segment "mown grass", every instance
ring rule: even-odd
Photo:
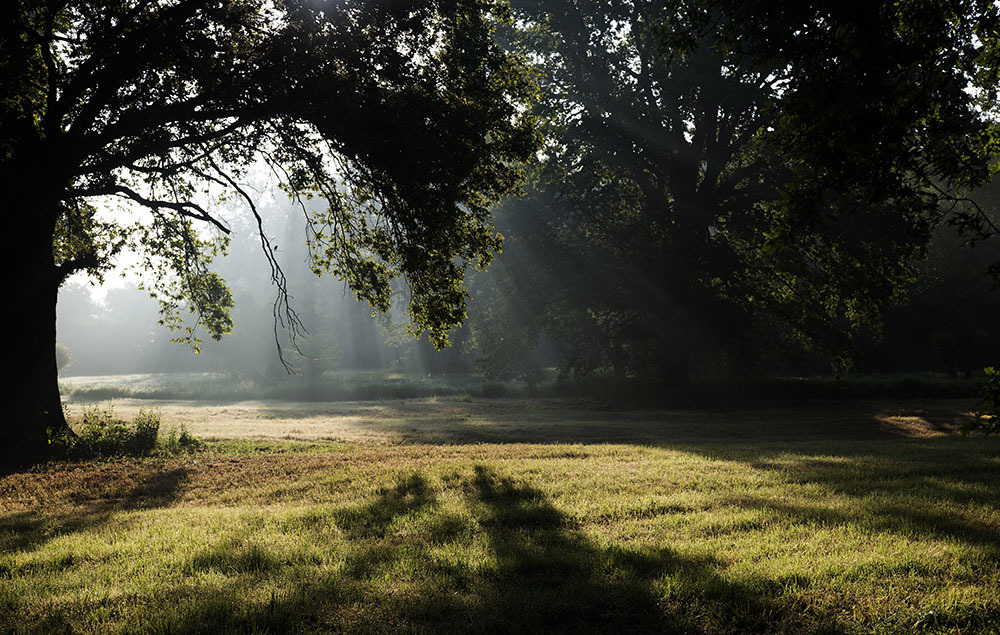
[[[270,632],[393,632],[995,633],[1000,619],[1000,439],[946,437],[933,439],[645,445],[579,444],[373,445],[275,442],[210,444],[192,455],[56,465],[0,479],[0,632],[265,633]]]
[[[722,441],[839,440],[884,439],[902,436],[925,437],[953,435],[973,415],[976,400],[830,400],[751,408],[700,410],[668,408],[621,409],[587,400],[523,399],[487,399],[460,397],[364,402],[317,402],[265,401],[222,403],[126,399],[113,402],[115,413],[130,419],[149,409],[159,413],[167,427],[181,425],[199,439],[242,441],[270,440],[337,441],[358,444],[473,444],[480,443],[593,444],[608,443],[648,445]],[[67,402],[68,418],[74,423],[90,405]]]

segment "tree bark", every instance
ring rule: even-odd
[[[50,193],[30,183],[13,183],[7,181],[0,210],[9,221],[0,238],[0,266],[8,275],[5,285],[7,293],[6,307],[0,313],[0,331],[6,339],[0,382],[3,397],[0,408],[0,472],[26,467],[50,457],[57,446],[50,442],[62,435],[71,434],[65,419],[59,394],[56,355],[56,303],[63,272],[54,264],[52,247],[55,223],[59,203]]]
[[[30,314],[21,325],[5,325],[11,341],[4,370],[3,389],[5,393],[2,422],[0,426],[0,469],[23,467],[49,457],[52,449],[49,441],[68,431],[60,400],[55,352],[55,317],[57,287],[31,289],[19,297],[20,311]]]

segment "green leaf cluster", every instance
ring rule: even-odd
[[[287,284],[248,181],[259,170],[269,171],[304,212],[313,271],[341,276],[359,296],[381,311],[390,307],[390,283],[397,278],[408,282],[413,332],[428,330],[439,346],[465,315],[464,275],[468,267],[486,267],[501,244],[490,223],[490,206],[516,191],[539,138],[528,105],[537,92],[524,60],[499,48],[493,36],[496,26],[511,19],[506,4],[492,0],[425,0],[409,3],[325,0],[122,1],[78,0],[55,2],[34,0],[5,4],[0,11],[0,95],[0,205],[12,221],[12,233],[32,244],[52,244],[52,262],[38,258],[26,267],[57,283],[78,269],[101,276],[126,245],[138,249],[149,275],[146,285],[162,303],[164,325],[183,330],[180,339],[197,347],[199,327],[216,338],[231,330],[231,295],[209,267],[220,238],[231,231],[218,200],[241,202],[256,219],[263,257],[269,262],[276,291],[275,319],[298,332],[298,317],[289,302]],[[123,203],[116,214],[105,214],[111,200]]]
[[[760,355],[761,341],[776,333],[783,346],[817,348],[850,367],[854,336],[864,328],[877,330],[883,310],[904,298],[933,227],[954,222],[981,238],[995,229],[968,193],[992,178],[996,154],[997,9],[992,2],[976,0],[923,0],[915,2],[761,2],[637,0],[611,3],[516,2],[510,41],[534,66],[543,93],[537,110],[546,138],[526,205],[506,211],[509,242],[522,241],[526,264],[495,284],[497,302],[532,307],[519,322],[557,337],[572,346],[569,369],[660,377],[667,382],[679,382],[698,365],[746,371]],[[546,289],[522,301],[527,280],[541,280]],[[542,229],[525,217],[540,214]]]

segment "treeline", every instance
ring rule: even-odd
[[[488,379],[539,382],[547,368],[558,368],[565,376],[595,374],[638,376],[637,367],[615,368],[607,348],[620,347],[620,355],[655,354],[648,332],[596,319],[582,299],[588,297],[582,288],[575,307],[565,310],[575,270],[589,264],[565,257],[550,228],[551,220],[533,210],[531,198],[510,202],[497,212],[496,224],[505,237],[505,249],[491,268],[470,280],[472,299],[467,324],[453,333],[451,347],[437,352],[425,336],[417,341],[405,333],[405,315],[381,316],[351,295],[334,278],[319,279],[305,269],[301,242],[290,238],[299,228],[291,212],[275,215],[288,223],[279,231],[290,239],[279,243],[279,253],[286,266],[294,304],[309,332],[298,340],[299,355],[279,323],[276,333],[285,358],[301,376],[317,376],[328,370],[398,370],[411,373],[483,373]],[[848,367],[859,372],[924,372],[971,376],[1000,357],[1000,337],[991,321],[1000,309],[1000,296],[984,271],[1000,254],[990,243],[969,247],[954,229],[943,225],[934,235],[898,305],[888,308],[879,326],[857,332],[846,349],[834,351],[789,337],[768,320],[757,320],[749,337],[754,347],[749,373],[763,375],[820,375]],[[282,382],[289,376],[279,358],[271,307],[275,294],[250,234],[237,232],[228,256],[216,262],[234,292],[234,331],[219,342],[207,340],[198,356],[182,344],[171,343],[172,333],[158,323],[158,305],[133,283],[109,287],[99,302],[81,280],[64,285],[59,298],[59,341],[70,353],[62,372],[73,375],[214,371],[261,383]],[[699,339],[696,330],[677,334],[692,339],[692,375],[716,377],[735,374],[722,347]],[[580,363],[589,354],[590,365]],[[588,266],[603,266],[597,259]]]
[[[234,290],[236,330],[219,344],[205,343],[201,364],[262,380],[283,375],[275,344],[308,376],[335,367],[467,372],[476,368],[491,378],[537,382],[544,368],[556,366],[564,378],[600,375],[682,387],[695,377],[870,371],[926,371],[970,375],[999,358],[1000,342],[989,324],[999,304],[986,272],[997,273],[995,185],[995,63],[997,10],[990,2],[842,3],[783,2],[760,6],[719,0],[711,2],[512,2],[513,19],[494,34],[528,66],[538,85],[533,114],[543,140],[523,195],[494,209],[495,228],[505,237],[504,250],[488,271],[471,274],[469,314],[444,353],[406,337],[407,316],[398,312],[377,318],[341,284],[312,277],[297,213],[276,204],[265,217],[281,220],[268,229],[289,282],[289,295],[310,335],[290,343],[280,323],[275,339],[270,276],[251,239],[234,245],[217,268]],[[102,314],[114,326],[102,337],[83,335],[84,318],[60,327],[60,339],[78,357],[72,371],[146,369],[163,357],[164,369],[189,368],[196,363],[166,348],[167,334],[148,332],[149,315],[129,316],[132,304],[111,296],[107,308],[74,308],[75,316]],[[86,347],[105,349],[120,367],[92,363]],[[419,291],[455,299],[458,287],[431,287]],[[128,332],[138,345],[115,345]],[[412,252],[427,255],[429,247],[416,244]],[[377,240],[364,254],[377,254]]]
[[[177,335],[160,323],[159,304],[140,288],[141,278],[129,277],[127,284],[110,285],[100,301],[81,278],[63,286],[59,296],[58,339],[70,354],[62,373],[77,375],[170,372],[224,372],[255,383],[270,384],[286,380],[291,375],[318,378],[326,370],[356,370],[393,369],[408,372],[473,372],[475,360],[463,346],[464,330],[452,338],[456,345],[439,353],[425,337],[415,340],[404,333],[405,322],[400,315],[379,315],[332,277],[319,278],[309,271],[300,210],[290,204],[265,207],[269,235],[275,244],[277,260],[287,278],[289,295],[306,331],[292,340],[287,325],[275,320],[273,309],[276,295],[252,220],[238,206],[227,210],[234,234],[226,256],[217,258],[213,265],[233,291],[233,331],[218,341],[203,336],[196,355],[189,346],[171,341]]]

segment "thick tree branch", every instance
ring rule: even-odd
[[[220,129],[207,130],[199,134],[192,134],[158,143],[146,137],[147,143],[137,144],[129,151],[121,155],[116,155],[105,152],[102,160],[95,162],[83,162],[74,176],[78,176],[107,173],[119,168],[125,168],[146,157],[163,155],[171,150],[200,145],[222,139],[237,132],[242,128],[252,124],[241,119],[231,123]]]
[[[104,46],[96,49],[110,51],[106,56],[93,55],[75,72],[65,88],[62,101],[67,104],[76,104],[90,90],[90,95],[72,121],[67,134],[72,138],[85,137],[85,131],[93,129],[102,111],[109,107],[119,89],[134,80],[135,76],[148,66],[155,54],[178,44],[171,38],[164,35],[183,33],[182,24],[196,14],[205,4],[199,0],[182,0],[176,4],[160,11],[157,16],[159,20],[122,26],[127,30],[128,38],[103,37]]]
[[[54,30],[54,20],[56,11],[55,7],[50,7],[45,17],[43,37],[39,46],[46,71],[45,89],[46,99],[45,117],[43,126],[47,137],[51,137],[61,132],[62,123],[57,108],[57,104],[59,92],[60,76],[57,63],[52,51],[52,45]]]
[[[62,262],[57,267],[57,275],[61,281],[71,274],[81,270],[95,268],[101,265],[101,261],[97,254],[90,252],[73,259]]]
[[[206,222],[212,225],[225,234],[229,234],[231,230],[220,220],[212,215],[199,205],[190,201],[169,201],[146,198],[128,187],[121,184],[116,184],[107,186],[91,188],[85,188],[68,190],[69,198],[99,196],[118,196],[129,199],[143,206],[152,210],[169,209],[184,217]]]

